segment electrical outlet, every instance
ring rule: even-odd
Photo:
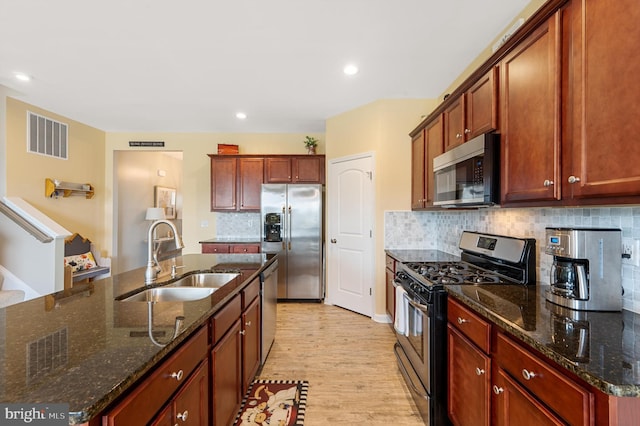
[[[253,224],[253,222],[250,218],[247,222],[247,226],[250,228],[252,228]]]
[[[629,265],[640,266],[640,239],[624,238],[622,240],[622,262]]]

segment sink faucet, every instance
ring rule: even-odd
[[[157,276],[161,269],[158,263],[154,250],[153,243],[154,243],[153,238],[155,228],[162,223],[167,224],[172,230],[174,237],[174,241],[177,249],[183,249],[184,245],[175,225],[170,221],[165,219],[161,219],[152,223],[148,232],[148,260],[145,275],[145,284],[150,285],[156,280]]]

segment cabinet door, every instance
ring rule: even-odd
[[[232,423],[241,403],[242,394],[241,365],[242,360],[241,347],[241,324],[239,318],[232,326],[228,333],[219,342],[212,351],[212,366],[211,370],[212,378],[212,393],[214,426],[226,426]]]
[[[243,333],[242,337],[243,343],[243,383],[242,394],[245,394],[255,375],[260,365],[261,360],[260,347],[261,342],[260,323],[260,298],[256,297],[245,310],[242,315],[242,323]]]
[[[448,415],[452,422],[457,425],[481,426],[490,424],[490,358],[483,353],[449,324],[448,329],[448,346],[449,350],[448,363]]]
[[[387,313],[390,317],[393,323],[395,319],[395,287],[393,286],[394,274],[392,271],[385,267],[386,285],[386,309]]]
[[[245,211],[260,210],[261,196],[261,188],[264,176],[264,163],[262,158],[243,158],[239,160],[239,168],[238,183],[239,193],[238,195],[240,203],[237,210]]]
[[[422,129],[419,134],[415,135],[412,139],[412,145],[411,194],[411,209],[421,209],[425,207],[425,133]]]
[[[301,157],[296,157],[292,159],[292,168],[293,176],[292,181],[298,183],[317,183],[324,184],[325,177],[324,166],[324,156],[305,156]]]
[[[465,140],[469,140],[477,136],[497,129],[498,105],[497,80],[498,67],[493,67],[488,73],[479,80],[466,92],[465,105]]]
[[[464,124],[464,96],[461,96],[451,104],[444,112],[444,149],[447,151],[461,144],[465,141]]]
[[[265,183],[290,183],[292,180],[292,166],[290,158],[276,157],[267,157],[265,160]]]
[[[442,115],[428,125],[425,130],[426,137],[425,146],[426,153],[424,182],[425,200],[425,206],[432,206],[433,204],[435,191],[434,180],[433,159],[444,152],[443,129],[443,122]]]
[[[566,424],[520,386],[505,371],[498,367],[495,370],[492,389],[493,397],[493,423],[497,426],[524,426],[555,425],[562,425]]]
[[[640,55],[636,54],[640,35],[640,11],[637,0],[598,1],[574,0],[571,4],[571,28],[572,79],[573,98],[571,102],[573,136],[566,142],[571,142],[572,165],[564,176],[563,184],[570,188],[573,197],[581,198],[607,196],[638,196],[640,185],[640,143],[637,138],[640,133],[640,103],[638,99],[638,77],[640,73]],[[567,183],[570,177],[579,178],[572,184]]]
[[[560,95],[560,73],[558,68],[560,51],[559,34],[560,28],[558,12],[515,48],[501,63],[500,98],[503,106],[501,123],[502,139],[502,188],[503,202],[556,200],[560,198],[560,115],[559,111]]]
[[[237,163],[236,158],[227,158],[211,156],[211,210],[236,210],[237,195],[236,186],[236,181]]]

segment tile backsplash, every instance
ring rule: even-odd
[[[254,239],[259,242],[261,233],[260,213],[250,213],[244,212],[242,213],[220,213],[216,214],[216,238]]]
[[[598,207],[596,208],[571,208],[483,209],[464,211],[415,212],[411,211],[385,211],[385,249],[436,249],[453,254],[459,254],[458,244],[462,231],[466,230],[518,237],[536,238],[537,277],[542,284],[549,284],[552,258],[540,249],[544,243],[546,227],[616,228],[622,229],[622,237],[640,239],[640,207]],[[640,268],[623,264],[622,283],[624,290],[623,305],[624,309],[640,313]]]

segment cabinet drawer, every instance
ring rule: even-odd
[[[260,245],[258,244],[239,244],[235,245],[231,245],[229,251],[231,253],[259,253],[260,251]]]
[[[386,268],[390,270],[394,273],[395,273],[395,259],[390,256],[387,255],[386,258]]]
[[[207,243],[201,245],[202,253],[230,253],[230,246],[227,244],[205,244]]]
[[[219,339],[223,337],[232,324],[240,318],[241,314],[241,298],[239,294],[213,316],[213,344],[215,344]]]
[[[448,310],[447,314],[448,320],[454,326],[486,353],[490,352],[490,323],[486,321],[479,316],[450,297],[448,300]]]
[[[558,372],[540,359],[502,333],[497,333],[494,358],[511,376],[570,424],[575,425],[588,425],[593,411],[593,395],[587,390]]]
[[[182,384],[186,382],[189,376],[208,354],[208,337],[207,328],[205,327],[199,331],[186,343],[165,361],[155,369],[153,373],[147,378],[119,403],[106,414],[104,424],[108,426],[143,424],[147,424]]]
[[[260,291],[260,279],[256,278],[247,286],[243,289],[242,294],[243,310],[259,295]]]

